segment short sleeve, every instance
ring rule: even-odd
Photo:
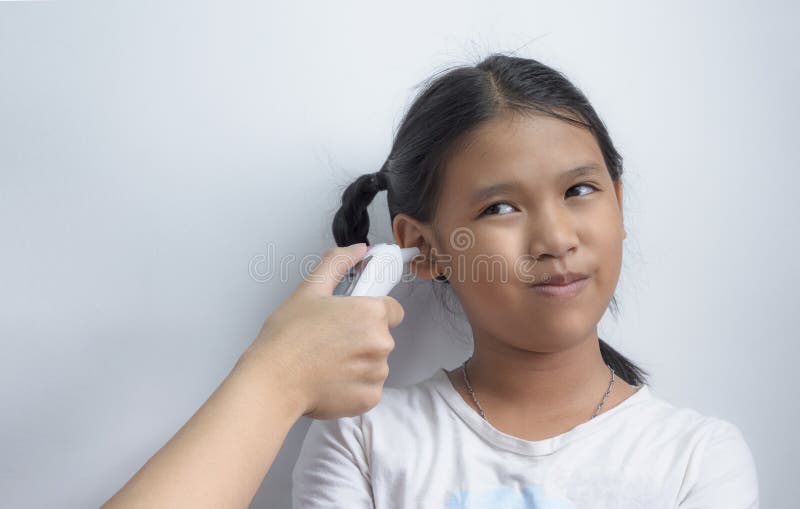
[[[297,461],[292,472],[292,509],[336,508],[361,509],[374,509],[370,476],[364,439],[361,426],[361,415],[328,420],[313,420],[307,432]]]
[[[678,509],[759,509],[759,499],[757,474],[753,456],[750,449],[738,427],[728,421],[714,418],[715,425],[700,457],[696,471],[691,473],[691,483],[684,498],[680,502]]]

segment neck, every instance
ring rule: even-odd
[[[593,412],[609,385],[611,373],[602,358],[597,334],[595,330],[591,335],[566,349],[553,352],[536,352],[518,348],[498,340],[477,334],[475,336],[475,352],[467,364],[468,375],[472,386],[483,407],[493,407],[496,412],[511,410],[522,415],[565,415],[574,412]]]

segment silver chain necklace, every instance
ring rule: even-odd
[[[466,366],[471,357],[463,362],[463,372],[466,385],[472,397],[472,398],[479,410],[481,417],[488,422],[485,416],[485,414],[472,388],[467,372]],[[615,379],[615,372],[607,363],[606,365],[611,372],[611,377],[609,385],[606,392],[592,417],[592,419],[597,416],[602,408],[604,403],[611,392]]]

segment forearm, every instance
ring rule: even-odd
[[[290,429],[303,412],[296,399],[279,385],[287,383],[277,370],[271,369],[268,363],[248,362],[244,356],[223,382],[191,418],[101,509],[144,508],[148,507],[193,508],[247,508],[266,474]]]

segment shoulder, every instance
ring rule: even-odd
[[[676,405],[663,399],[648,386],[649,394],[648,400],[651,408],[652,417],[661,422],[664,426],[683,431],[688,434],[707,441],[714,436],[737,437],[743,440],[742,432],[733,422],[717,416],[711,415],[690,407]]]
[[[384,387],[380,403],[363,414],[324,420],[312,420],[304,439],[298,460],[295,465],[293,477],[297,480],[303,472],[320,471],[324,465],[351,470],[351,476],[369,478],[374,457],[401,454],[402,450],[395,445],[408,442],[412,438],[415,443],[424,443],[431,427],[431,416],[441,412],[437,407],[434,384],[435,380],[433,375],[423,381],[403,387]]]
[[[724,444],[738,447],[747,446],[744,437],[740,429],[732,422],[723,418],[707,414],[690,407],[678,406],[663,399],[648,386],[644,386],[647,392],[639,399],[641,406],[633,408],[631,413],[637,417],[638,426],[658,434],[664,439],[670,438],[679,442],[685,447],[692,449],[694,456],[698,458]]]
[[[656,432],[673,439],[690,440],[696,442],[701,442],[705,440],[712,434],[719,432],[729,432],[735,427],[732,423],[721,418],[709,415],[690,407],[676,405],[669,401],[664,399],[649,385],[644,385],[630,397],[631,402],[622,402],[626,409],[628,418],[626,422],[629,426]]]
[[[433,375],[427,379],[404,387],[384,387],[381,402],[364,414],[325,420],[312,420],[304,439],[299,455],[292,472],[292,493],[293,507],[374,507],[371,487],[375,477],[383,472],[403,471],[413,467],[411,452],[431,451],[429,440],[430,417],[442,412],[436,409],[434,379]],[[421,447],[397,447],[410,443],[416,444]]]
[[[686,473],[683,489],[683,504],[679,507],[719,507],[756,509],[758,505],[758,484],[756,467],[752,452],[741,430],[736,424],[721,418],[708,416],[704,422],[702,439],[692,452],[693,456]]]
[[[372,441],[377,433],[395,435],[404,432],[412,432],[415,427],[424,426],[437,411],[441,404],[437,398],[435,386],[438,377],[436,373],[421,381],[401,387],[383,387],[380,403],[362,415],[343,417],[327,420],[313,420],[309,428],[306,440],[310,447],[331,446],[335,443],[344,444],[352,451],[360,450],[362,454],[372,448]]]
[[[638,438],[658,448],[660,454],[670,456],[674,465],[680,465],[685,472],[679,494],[679,508],[712,507],[724,507],[734,509],[754,509],[758,507],[758,483],[754,457],[741,429],[734,423],[723,418],[705,414],[692,408],[676,406],[651,393],[646,398],[647,404],[642,407],[644,416],[638,424],[640,434]]]

